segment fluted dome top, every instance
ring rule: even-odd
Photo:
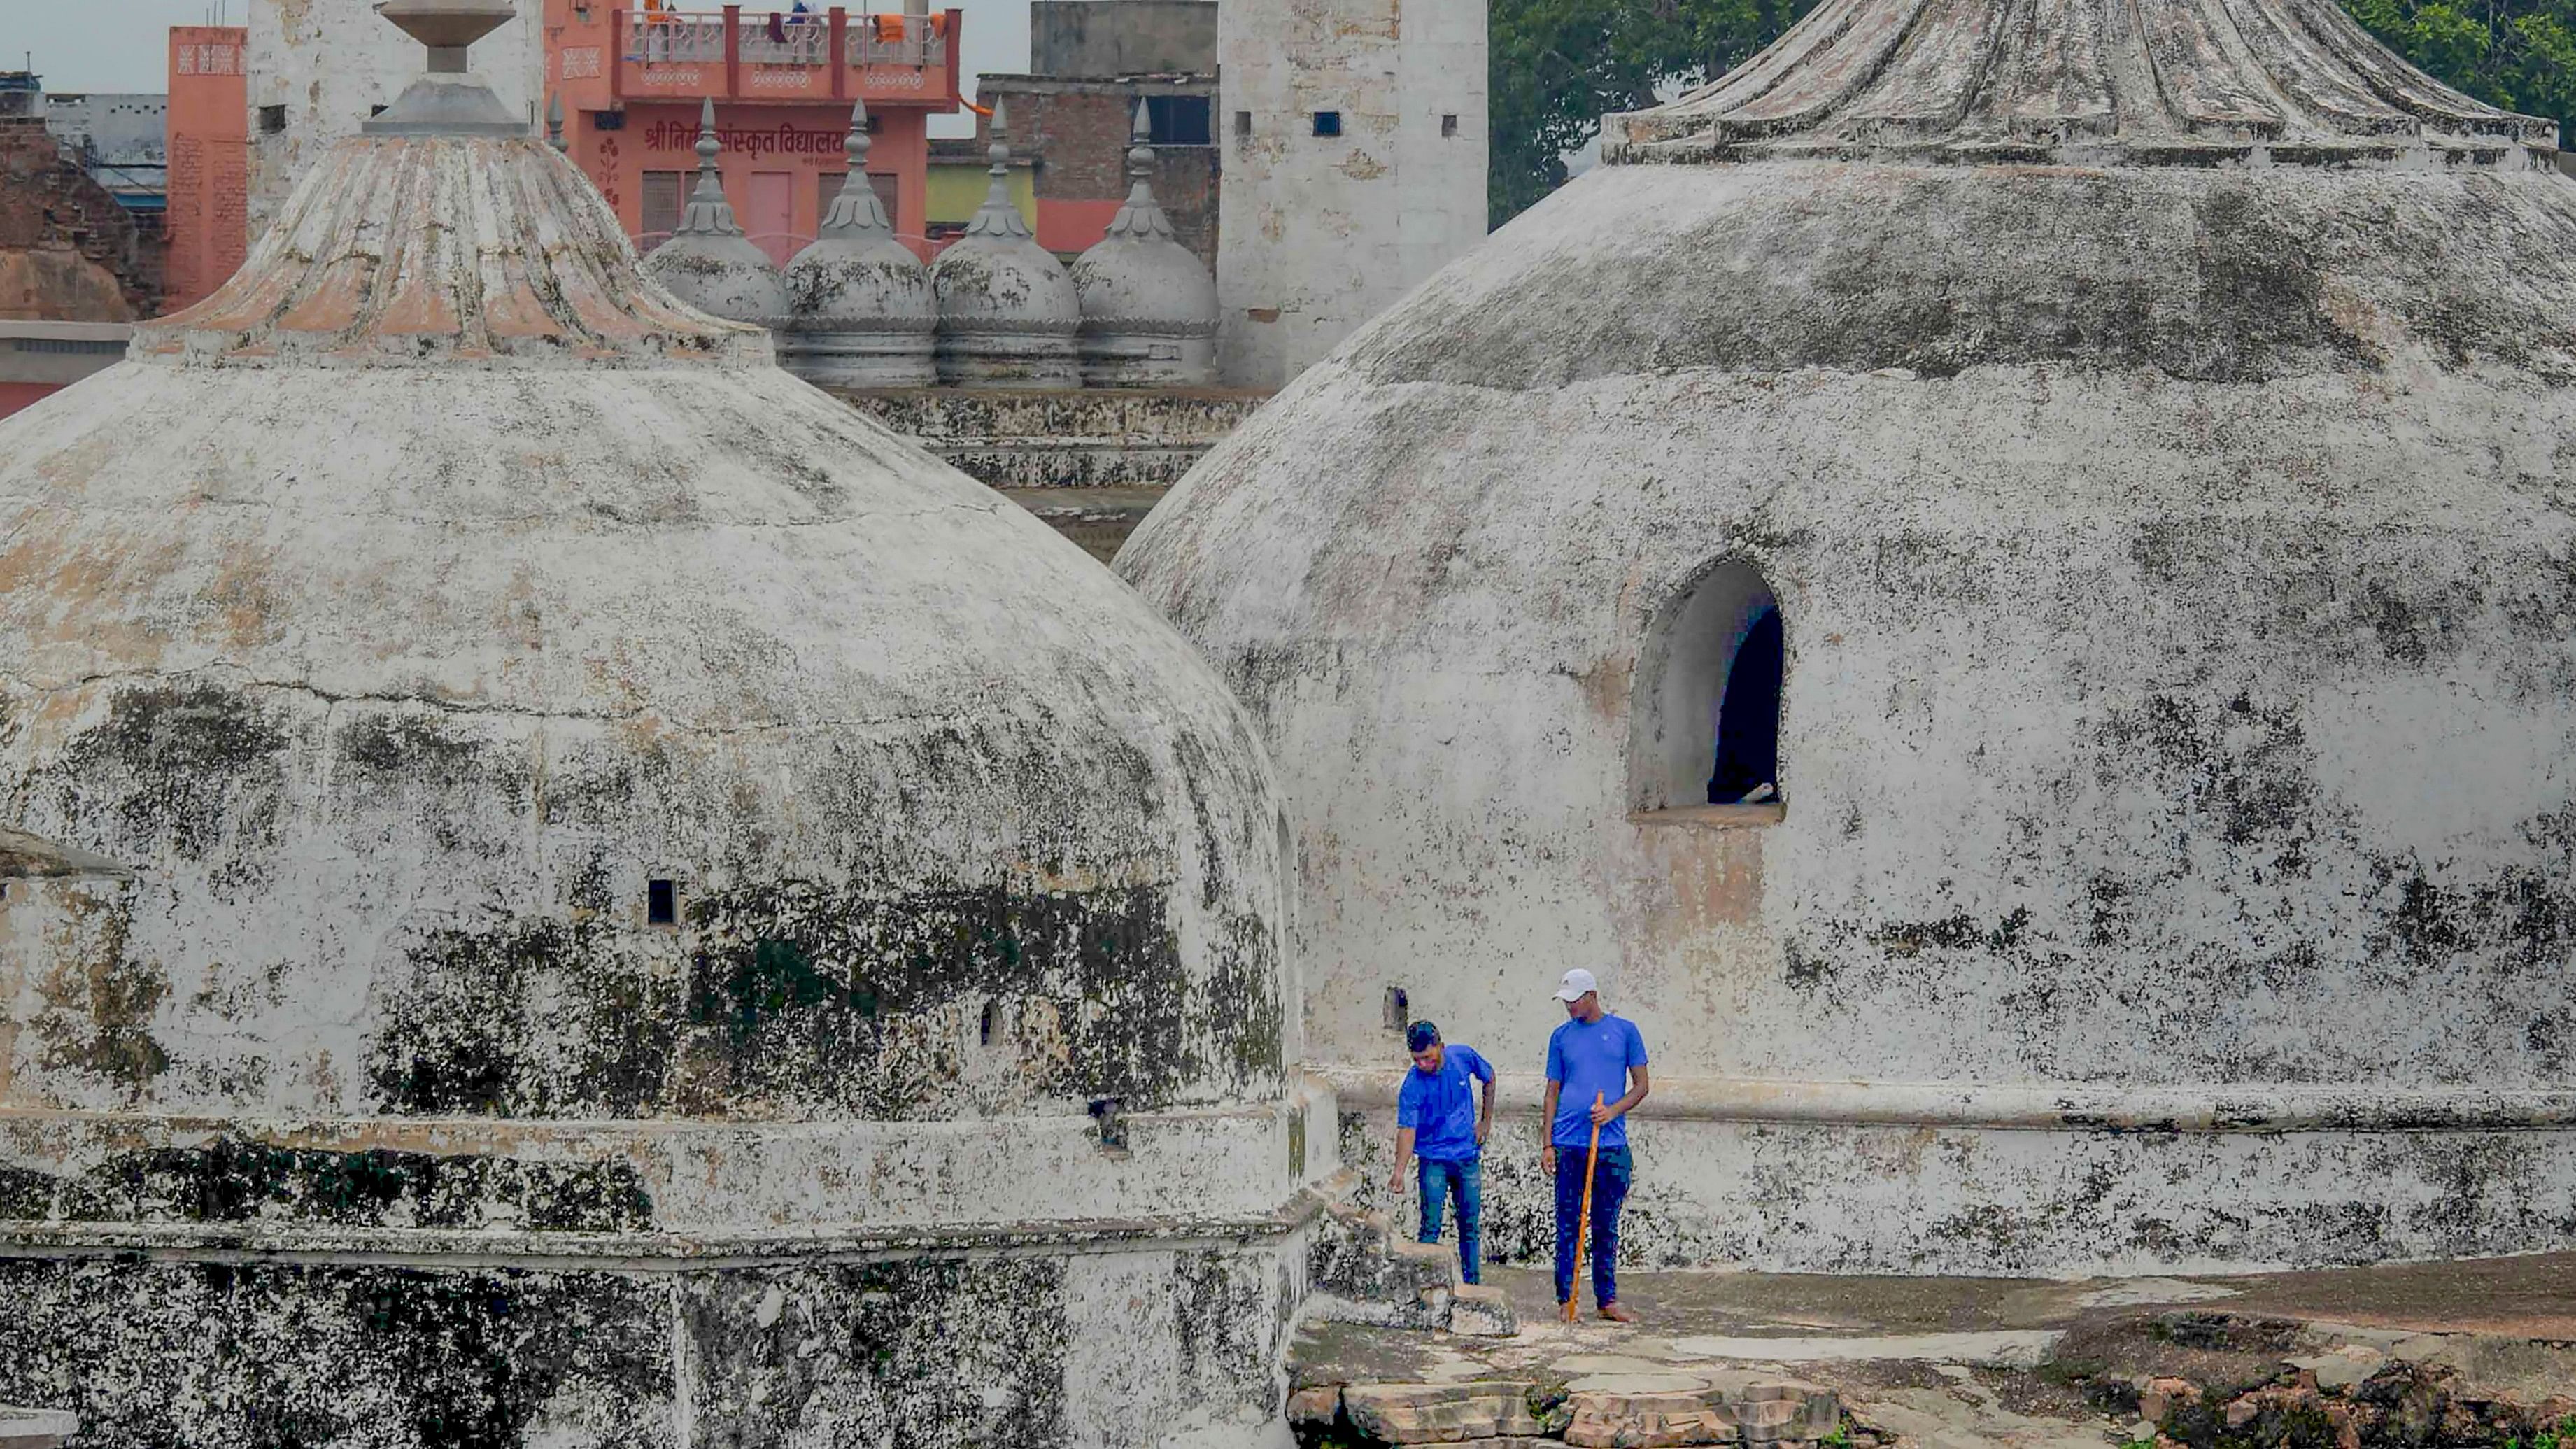
[[[1990,0],[1827,0],[1755,60],[1667,105],[1613,119],[1604,153],[1611,162],[1924,154],[1936,159],[2206,165],[2253,158],[2286,163],[2374,164],[2429,152],[2439,166],[2517,163],[2524,148],[2555,150],[2554,123],[2489,107],[2429,78],[2386,49],[2331,0],[2040,0],[2027,8]]]
[[[641,274],[616,216],[567,159],[529,139],[436,134],[352,138],[318,160],[243,266],[217,292],[193,308],[136,328],[133,357],[198,366],[665,366],[683,361],[759,364],[772,356],[765,334],[696,312]]]
[[[901,243],[867,175],[865,161],[871,145],[863,100],[856,107],[847,143],[848,177],[823,219],[818,239],[792,259],[783,277],[794,326],[804,330],[929,332],[937,314],[927,269],[911,249]]]
[[[783,278],[766,253],[747,238],[724,194],[717,159],[720,150],[711,98],[703,103],[700,135],[695,147],[701,163],[695,189],[672,236],[647,258],[644,270],[689,305],[724,319],[768,327],[784,325],[789,311]]]
[[[990,183],[987,197],[963,235],[941,254],[931,269],[941,328],[950,332],[1073,333],[1079,325],[1080,301],[1068,272],[1056,258],[1040,246],[1009,195],[1009,155],[1001,109],[997,105],[991,126]]]
[[[1161,335],[1213,336],[1220,307],[1213,279],[1200,257],[1178,242],[1172,225],[1153,194],[1150,182],[1154,153],[1148,141],[1146,108],[1139,102],[1129,158],[1132,190],[1101,241],[1085,252],[1071,267],[1085,330],[1148,331]]]

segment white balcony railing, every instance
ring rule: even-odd
[[[644,16],[637,20],[634,35],[637,53],[634,58],[646,64],[668,64],[723,63],[726,57],[724,17],[693,15]]]

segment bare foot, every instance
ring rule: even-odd
[[[1637,1321],[1636,1315],[1618,1302],[1614,1301],[1599,1308],[1599,1317],[1625,1324],[1632,1324]]]

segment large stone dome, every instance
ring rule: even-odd
[[[1387,1089],[1398,1000],[1535,1084],[1559,971],[1588,965],[1655,1052],[1631,1238],[1648,1260],[1977,1272],[2490,1254],[2575,1244],[2576,1060],[2575,713],[2576,189],[2554,172],[2552,127],[2478,105],[2405,68],[2324,0],[2043,0],[2037,9],[1841,0],[1718,84],[1611,126],[1608,159],[1393,308],[1207,457],[1125,548],[1119,569],[1214,655],[1267,730],[1298,825],[1310,1048],[1361,1101]],[[1504,1192],[1494,1232],[1544,1240],[1544,1205]]]
[[[764,334],[690,312],[643,278],[613,215],[567,161],[536,141],[435,128],[353,138],[319,161],[237,278],[198,309],[140,330],[129,361],[0,424],[0,774],[14,827],[0,914],[0,1398],[71,1404],[103,1445],[237,1438],[284,1421],[309,1443],[457,1433],[492,1442],[662,1442],[676,1421],[743,1441],[846,1441],[900,1417],[932,1442],[1170,1442],[1221,1421],[1229,1445],[1277,1424],[1276,1342],[1306,1164],[1303,1107],[1284,1079],[1297,1009],[1282,946],[1282,823],[1261,747],[1197,653],[1116,580],[1030,515],[774,366]],[[1184,1355],[1171,1334],[1245,1335],[1223,1364]]]

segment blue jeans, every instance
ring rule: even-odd
[[[1630,1151],[1625,1147],[1600,1148],[1593,1188],[1588,1242],[1596,1302],[1603,1307],[1616,1300],[1615,1267],[1618,1216],[1631,1182],[1633,1167]],[[1558,1302],[1568,1302],[1573,1292],[1577,1222],[1581,1215],[1586,1147],[1557,1147],[1555,1288]]]
[[[1480,1281],[1481,1237],[1480,1160],[1440,1161],[1417,1159],[1421,1210],[1419,1242],[1436,1244],[1440,1239],[1444,1200],[1455,1194],[1459,1248],[1464,1282],[1474,1285]]]

